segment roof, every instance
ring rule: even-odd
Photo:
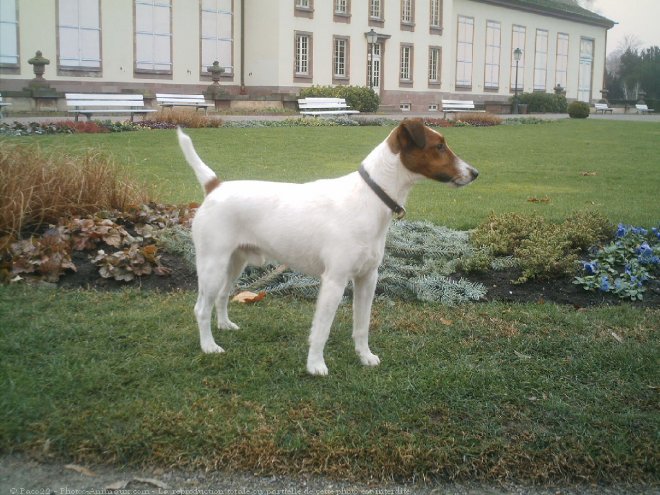
[[[569,0],[474,0],[474,1],[499,5],[509,8],[521,10],[575,21],[600,26],[609,29],[613,27],[615,22],[607,18],[581,7]]]

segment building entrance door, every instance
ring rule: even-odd
[[[380,94],[382,75],[381,55],[382,51],[382,44],[380,43],[370,44],[369,56],[368,75],[369,85],[376,94]]]

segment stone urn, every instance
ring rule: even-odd
[[[36,76],[34,80],[40,82],[45,80],[43,76],[45,72],[45,66],[50,64],[50,60],[44,57],[43,56],[41,51],[37,51],[34,57],[28,60],[29,64],[33,65],[33,69],[35,76]]]

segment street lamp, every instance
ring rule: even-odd
[[[518,115],[518,74],[519,62],[522,54],[522,50],[520,48],[516,48],[513,52],[513,56],[516,64],[515,78],[514,95],[514,100],[513,113]]]
[[[374,50],[374,46],[378,40],[378,33],[375,32],[373,28],[365,34],[368,44],[368,48],[370,45],[370,50],[368,60],[367,72],[369,79],[369,86],[373,91],[373,68]]]

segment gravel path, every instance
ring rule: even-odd
[[[161,469],[135,470],[96,466],[85,466],[57,463],[41,463],[20,455],[1,455],[0,460],[0,494],[15,495],[91,495],[110,494],[135,495],[333,495],[560,495],[660,495],[660,488],[645,486],[623,486],[605,487],[596,485],[577,487],[528,487],[513,485],[488,486],[479,484],[358,484],[317,477],[263,477],[241,474],[166,471]]]

